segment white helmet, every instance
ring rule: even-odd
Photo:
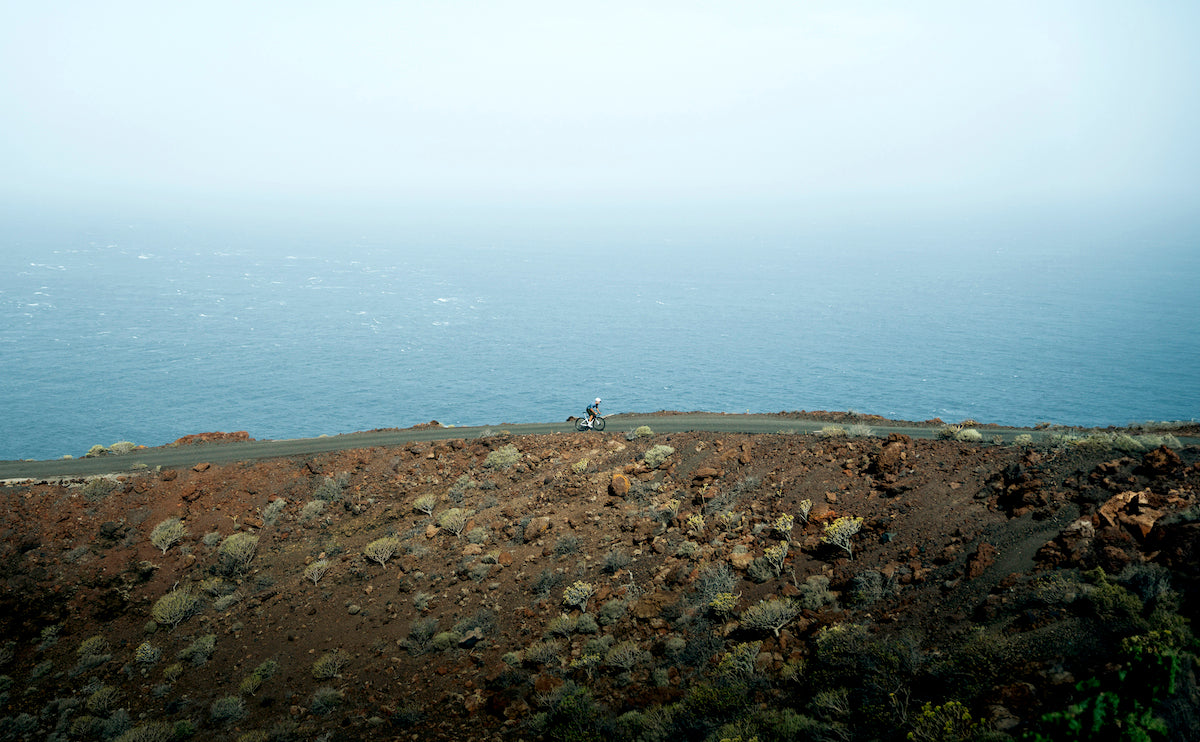
[[[597,397],[595,400],[596,405],[601,403],[601,399]]]

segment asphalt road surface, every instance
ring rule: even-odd
[[[589,431],[578,432],[571,421],[556,423],[499,424],[494,426],[425,428],[353,433],[315,438],[204,444],[140,449],[126,455],[71,459],[0,461],[0,480],[71,478],[124,472],[148,468],[187,468],[201,462],[216,464],[272,458],[309,455],[338,450],[395,446],[412,442],[477,437],[505,432],[515,435],[551,434],[600,435]],[[765,414],[682,413],[678,414],[626,414],[606,416],[606,434],[622,434],[641,425],[649,425],[656,434],[698,431],[749,433],[813,433],[830,424],[824,421]],[[937,427],[898,424],[878,425],[868,423],[876,437],[895,432],[919,438],[933,438]],[[1006,442],[1023,433],[1039,438],[1042,433],[1025,429],[981,428],[985,440],[999,435]]]

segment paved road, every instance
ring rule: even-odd
[[[126,455],[40,461],[0,461],[0,480],[78,477],[122,472],[144,468],[184,468],[203,462],[218,464],[261,459],[307,455],[346,449],[394,446],[412,442],[475,437],[506,431],[516,435],[549,434],[597,435],[593,433],[577,433],[570,422],[551,423],[502,424],[486,427],[455,427],[365,432],[306,439],[256,441],[144,449]],[[683,414],[628,414],[607,416],[607,434],[623,433],[643,424],[651,426],[656,434],[701,430],[718,432],[771,433],[782,431],[804,433],[817,431],[830,423],[808,419],[793,419],[776,415],[687,413]],[[880,437],[896,431],[915,437],[934,437],[936,428],[897,424],[889,426],[871,425],[873,434]],[[1007,442],[1020,433],[1030,433],[1037,439],[1042,434],[1025,429],[985,429],[981,431],[989,439],[997,434]]]

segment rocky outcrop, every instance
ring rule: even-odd
[[[254,440],[249,436],[248,431],[238,431],[234,432],[212,432],[193,434],[181,437],[169,445],[176,446],[180,446],[213,443],[248,442]]]

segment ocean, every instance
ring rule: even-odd
[[[846,409],[898,419],[1099,426],[1200,417],[1200,253],[1182,239],[1076,230],[881,228],[790,233],[786,230],[640,236],[629,228],[556,242],[551,233],[523,242],[518,229],[501,235],[374,232],[366,236],[300,229],[199,229],[161,221],[56,229],[14,228],[5,233],[0,271],[0,459],[53,458],[120,441],[157,446],[194,432],[247,430],[254,438],[294,438],[418,424],[477,425],[565,420],[599,395],[604,413],[668,410],[742,412]]]

